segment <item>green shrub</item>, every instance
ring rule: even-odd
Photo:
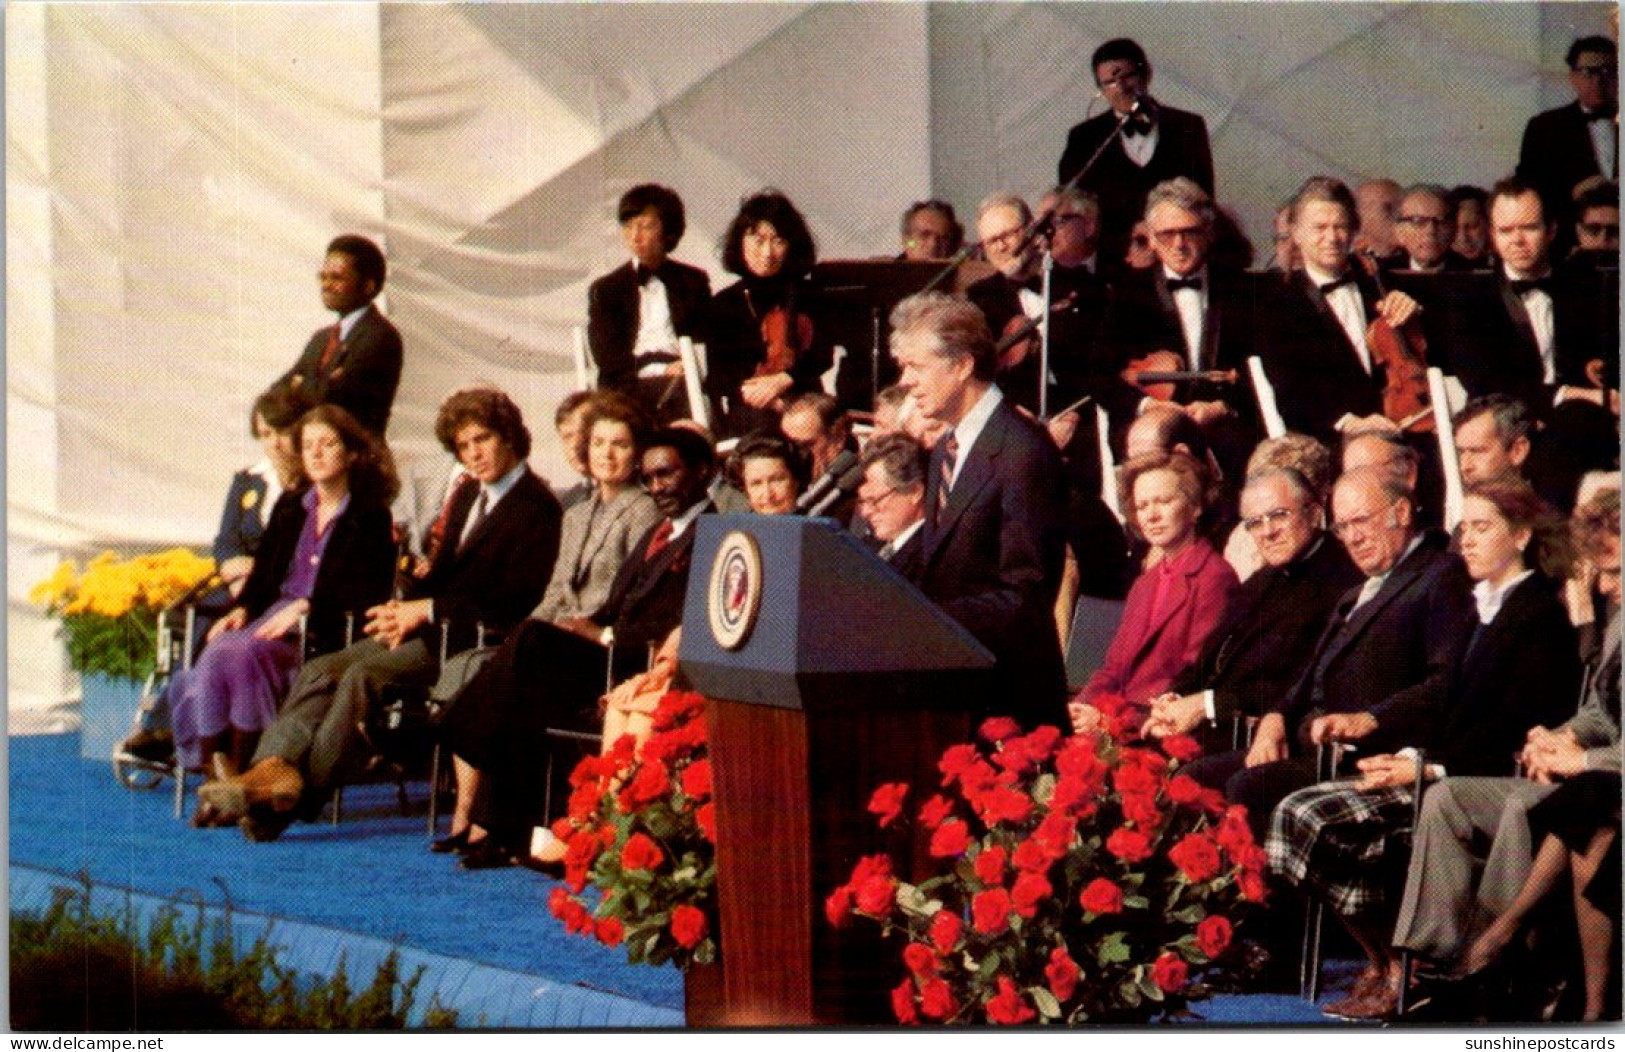
[[[189,920],[176,900],[163,905],[140,932],[132,904],[119,915],[98,915],[90,910],[92,883],[82,875],[79,888],[58,888],[44,914],[12,912],[10,945],[12,1026],[15,1030],[86,1032],[287,1029],[348,1030],[402,1029],[406,1026],[424,969],[402,977],[398,953],[393,951],[378,965],[371,984],[358,993],[351,990],[342,958],[332,979],[312,980],[278,963],[269,925],[245,951],[237,951],[229,909],[210,923],[200,902]],[[455,1027],[458,1014],[433,997],[420,1024],[427,1029]]]

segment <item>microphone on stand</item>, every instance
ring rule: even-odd
[[[844,474],[857,464],[858,455],[851,450],[844,450],[833,459],[828,467],[797,500],[795,508],[796,513],[804,513],[826,496],[832,487],[838,487]]]
[[[834,484],[834,488],[806,513],[810,516],[815,517],[823,515],[844,497],[856,491],[862,485],[865,475],[865,468],[856,462],[854,456],[854,463],[841,474]]]

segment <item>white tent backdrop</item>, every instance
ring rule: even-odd
[[[288,365],[323,318],[313,277],[328,238],[351,229],[383,242],[391,265],[383,305],[405,335],[406,366],[389,435],[403,461],[431,462],[433,409],[452,388],[495,381],[519,400],[538,438],[535,466],[554,480],[567,473],[550,428],[554,403],[571,386],[570,329],[583,321],[587,280],[620,262],[613,202],[629,185],[650,179],[676,186],[689,206],[689,233],[677,255],[708,268],[720,288],[717,242],[740,197],[767,184],[784,188],[806,212],[826,259],[895,251],[897,213],[908,201],[934,193],[966,211],[994,188],[1036,193],[1050,182],[1066,131],[1091,103],[1087,54],[1107,36],[1134,35],[1151,53],[1158,97],[1208,116],[1221,195],[1267,251],[1270,211],[1307,174],[1487,183],[1511,168],[1524,119],[1567,98],[1561,55],[1574,36],[1606,31],[1606,4],[963,4],[233,5],[7,4],[7,451],[9,707],[13,732],[71,724],[72,676],[25,594],[60,558],[108,548],[209,541],[229,472],[255,458],[244,419],[253,396]]]

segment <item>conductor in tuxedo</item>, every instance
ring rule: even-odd
[[[703,344],[710,298],[709,278],[703,270],[669,259],[687,229],[683,202],[675,192],[659,184],[642,184],[629,189],[618,202],[617,215],[631,261],[593,282],[588,291],[588,343],[599,373],[598,387],[618,390],[640,400],[656,419],[665,422],[691,415],[685,402],[677,341],[682,336]]]
[[[1565,57],[1575,102],[1534,116],[1525,126],[1516,176],[1534,186],[1559,221],[1566,224],[1570,217],[1567,212],[1575,184],[1597,173],[1613,181],[1618,179],[1617,68],[1617,46],[1605,36],[1589,36],[1574,41]]]
[[[1030,725],[1065,723],[1065,671],[1052,613],[1064,560],[1067,490],[1059,453],[1043,428],[1015,410],[993,382],[996,366],[993,339],[981,311],[972,304],[940,293],[923,293],[901,301],[891,315],[891,352],[920,413],[950,428],[933,449],[928,471],[922,557],[915,584],[989,649],[996,659],[993,688],[967,702],[974,716],[1008,715]]]
[[[505,394],[491,389],[476,389],[454,393],[439,409],[435,432],[445,447],[454,453],[477,485],[461,486],[452,500],[444,539],[427,573],[406,596],[367,610],[366,639],[307,664],[296,679],[277,718],[262,736],[251,769],[240,778],[209,783],[199,794],[218,814],[243,816],[243,831],[251,840],[274,840],[298,814],[301,804],[317,804],[359,766],[367,754],[361,728],[379,704],[383,691],[393,685],[428,687],[435,682],[441,665],[441,625],[446,626],[446,653],[451,656],[476,645],[480,628],[502,634],[521,622],[541,597],[559,549],[562,516],[557,501],[524,461],[531,444],[519,410]]]
[[[1149,94],[1153,71],[1142,47],[1132,39],[1120,38],[1105,42],[1092,54],[1091,65],[1100,96],[1105,98],[1111,110],[1072,127],[1058,167],[1058,184],[1068,184],[1121,126],[1122,136],[1107,147],[1078,185],[1099,198],[1102,215],[1100,258],[1110,261],[1122,261],[1134,223],[1142,216],[1148,191],[1157,184],[1180,175],[1189,178],[1211,194],[1214,189],[1214,173],[1207,128],[1202,116],[1163,105]]]
[[[374,242],[357,234],[344,234],[330,241],[319,276],[323,306],[337,315],[335,323],[317,330],[292,368],[278,380],[312,404],[331,403],[346,408],[357,421],[380,438],[384,435],[402,369],[402,341],[398,330],[377,309],[373,302],[384,286],[386,275],[385,256]]]

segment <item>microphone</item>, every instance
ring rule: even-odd
[[[865,470],[862,465],[854,463],[839,476],[832,491],[826,494],[807,514],[814,517],[824,514],[844,497],[856,491],[861,485],[865,476]]]
[[[830,464],[829,466],[798,499],[795,507],[796,513],[803,513],[818,502],[834,487],[838,487],[844,473],[857,464],[858,455],[851,450],[843,450]]]

